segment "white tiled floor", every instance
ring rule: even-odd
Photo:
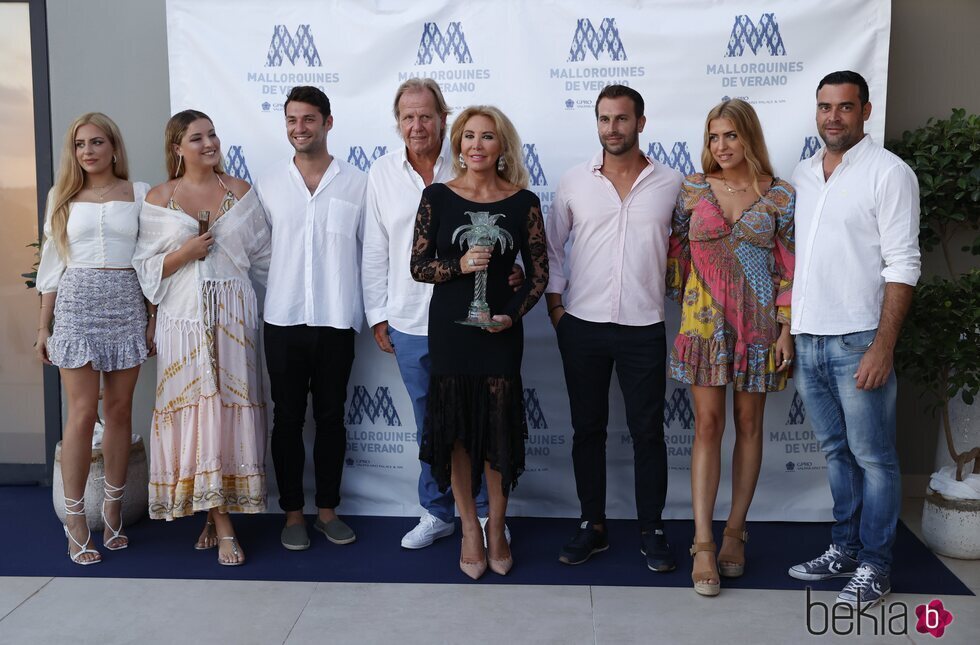
[[[971,644],[980,642],[980,597],[949,597],[942,599],[956,618],[941,640],[914,632],[914,619],[908,623],[909,636],[868,635],[873,624],[864,620],[862,636],[814,636],[807,632],[805,598],[802,592],[742,590],[729,589],[713,600],[697,597],[691,589],[617,587],[302,583],[123,579],[39,578],[0,578],[0,643],[7,645],[62,643],[199,645],[215,643],[251,644],[410,643],[490,643],[512,645],[523,643],[725,643],[780,644],[806,642]],[[942,559],[976,593],[980,593],[980,562]],[[903,521],[918,532],[922,499],[909,499],[903,509]],[[893,593],[888,601],[914,607],[932,597]],[[831,604],[835,593],[817,592],[813,598]]]

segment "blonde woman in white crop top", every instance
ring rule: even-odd
[[[93,430],[99,416],[100,380],[102,388],[103,453],[105,466],[103,514],[103,546],[110,551],[127,548],[129,539],[122,533],[121,503],[125,486],[131,439],[132,398],[141,364],[153,350],[154,325],[147,325],[147,309],[133,265],[140,206],[150,186],[129,181],[125,148],[116,123],[100,112],[79,116],[66,133],[58,174],[48,198],[41,257],[36,283],[42,299],[36,349],[41,362],[58,366],[69,411],[63,432],[61,461],[66,513],[64,529],[71,561],[84,566],[102,561],[100,552],[95,549],[86,524],[84,499],[91,458]]]

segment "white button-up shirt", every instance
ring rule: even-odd
[[[365,174],[335,156],[311,195],[292,157],[278,168],[261,177],[255,187],[264,206],[272,231],[272,254],[265,300],[264,319],[271,324],[285,326],[302,324],[360,331],[363,318],[363,309],[360,267],[364,217]]]
[[[683,178],[680,172],[647,158],[648,164],[638,176],[625,199],[621,199],[613,183],[601,173],[603,154],[601,150],[591,161],[571,168],[561,177],[546,226],[550,273],[547,293],[564,293],[563,303],[567,312],[584,320],[638,326],[654,324],[664,320],[665,272],[672,213]],[[566,255],[566,242],[571,241]]]
[[[886,281],[915,286],[920,275],[919,228],[919,193],[917,179],[907,163],[866,137],[846,152],[829,179],[824,180],[823,163],[825,149],[797,165],[791,181],[797,192],[795,221],[796,231],[796,262],[792,302],[792,334],[839,335],[878,328]]]
[[[428,335],[428,311],[433,285],[414,281],[410,273],[410,261],[416,217],[425,183],[409,162],[405,148],[401,147],[375,161],[368,175],[364,247],[362,267],[365,311],[369,327],[384,321],[400,332],[416,335]],[[449,181],[454,176],[447,139],[434,166],[434,183]]]

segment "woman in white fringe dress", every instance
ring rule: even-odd
[[[245,561],[228,512],[259,513],[266,509],[265,453],[266,439],[266,412],[257,356],[258,309],[250,277],[264,284],[269,262],[271,236],[262,205],[248,183],[224,173],[220,144],[210,117],[198,111],[186,110],[171,117],[165,132],[166,158],[170,180],[150,190],[140,214],[140,232],[134,262],[146,297],[157,307],[157,384],[151,441],[149,500],[151,518],[169,520],[205,510],[209,515],[195,549],[219,548],[218,563],[232,567]],[[209,231],[199,235],[198,213],[209,210]]]

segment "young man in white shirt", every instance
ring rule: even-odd
[[[666,346],[664,316],[666,258],[672,211],[683,179],[680,173],[641,154],[638,137],[645,124],[643,99],[634,89],[615,84],[602,90],[595,106],[601,150],[592,160],[569,170],[561,179],[546,226],[551,274],[546,294],[549,316],[556,329],[570,403],[573,432],[573,465],[582,514],[578,533],[560,552],[561,563],[579,564],[608,547],[605,518],[606,486],[606,436],[609,385],[615,367],[626,405],[627,424],[633,441],[636,506],[641,533],[641,550],[651,571],[670,571],[677,566],[663,531],[662,515],[667,489],[667,459],[663,423],[666,376]]]
[[[305,458],[303,430],[308,394],[312,394],[313,415],[315,420],[314,463],[318,516],[313,527],[337,545],[355,541],[355,534],[336,514],[346,447],[344,408],[354,354],[354,336],[361,328],[363,312],[360,268],[366,175],[328,152],[327,134],[333,125],[329,100],[317,87],[299,86],[292,88],[284,107],[287,137],[296,154],[259,179],[256,187],[272,228],[272,255],[264,308],[264,345],[274,407],[274,421],[271,446],[279,494],[279,503],[287,518],[280,540],[286,549],[303,550],[310,546],[304,515],[303,475]]]
[[[447,182],[454,177],[446,133],[446,122],[450,110],[437,83],[433,79],[413,78],[402,83],[396,91],[393,110],[399,130],[405,145],[375,161],[368,174],[367,203],[363,265],[363,281],[366,318],[379,349],[395,355],[402,378],[412,402],[417,428],[417,440],[421,444],[430,373],[428,349],[428,311],[433,285],[417,282],[412,278],[409,269],[416,217],[422,192],[432,182]],[[418,524],[403,537],[401,547],[412,549],[424,548],[454,532],[455,506],[452,491],[440,492],[428,464],[420,461],[421,469],[418,485],[419,504],[426,510]],[[477,510],[483,524],[489,514],[485,482],[477,499]],[[510,283],[520,285],[523,274],[516,270]]]
[[[902,160],[875,143],[863,131],[872,109],[867,81],[855,72],[843,71],[828,74],[817,86],[816,125],[825,147],[811,158],[800,162],[791,179],[797,193],[795,222],[797,241],[791,328],[796,344],[796,385],[827,461],[835,521],[831,545],[824,555],[789,568],[789,576],[804,580],[851,577],[837,600],[860,608],[876,604],[889,592],[893,545],[901,501],[901,476],[896,446],[896,380],[893,368],[893,351],[920,273],[918,184],[914,173]]]

